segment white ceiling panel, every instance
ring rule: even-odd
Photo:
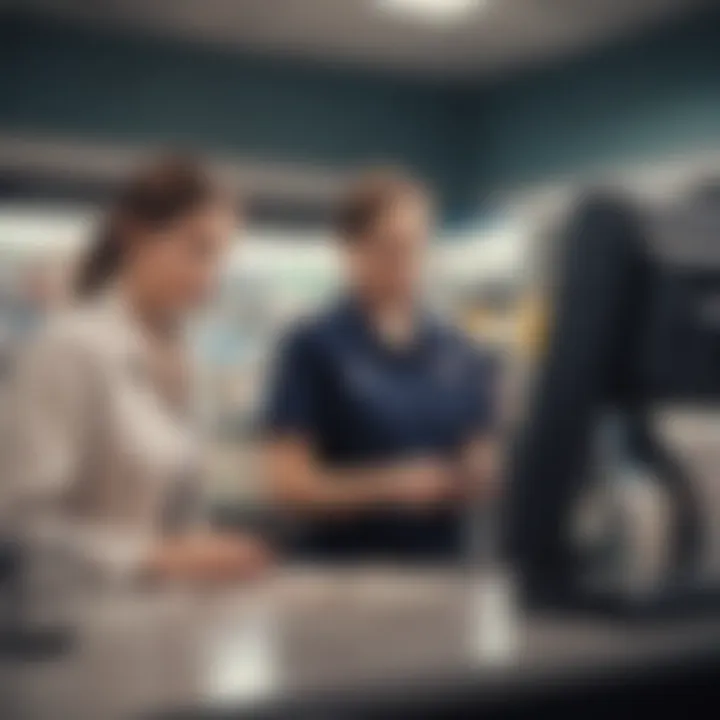
[[[644,29],[714,0],[475,0],[475,8],[451,21],[434,23],[384,11],[382,0],[9,0],[9,4],[94,24],[140,30],[236,48],[323,61],[434,74],[487,75],[577,52]]]

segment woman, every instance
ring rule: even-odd
[[[64,316],[51,321],[19,370],[10,506],[18,534],[30,545],[62,545],[104,576],[195,582],[235,580],[256,572],[266,560],[261,544],[248,538],[216,534],[202,527],[200,481],[200,442],[193,416],[194,401],[189,356],[183,337],[183,324],[210,294],[236,220],[230,195],[194,160],[171,156],[154,163],[133,177],[122,192],[82,265],[77,282],[78,303]]]
[[[422,298],[424,261],[432,223],[432,200],[415,180],[391,173],[372,173],[358,181],[341,204],[337,225],[348,283],[346,295],[331,311],[295,327],[285,340],[267,407],[268,470],[275,496],[300,520],[300,548],[312,555],[339,556],[389,555],[407,557],[450,557],[463,549],[462,517],[469,494],[484,488],[491,474],[492,429],[491,384],[487,360],[455,330],[426,311]]]

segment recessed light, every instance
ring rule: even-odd
[[[385,12],[417,20],[438,23],[457,21],[486,4],[488,0],[376,0],[379,7]]]

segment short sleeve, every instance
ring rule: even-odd
[[[496,360],[488,354],[473,348],[470,357],[468,382],[469,386],[468,398],[469,402],[467,429],[468,436],[475,436],[487,434],[494,430],[498,421],[497,403],[499,392],[499,375]]]
[[[272,437],[280,435],[295,434],[306,436],[314,436],[318,431],[318,407],[321,390],[319,379],[319,361],[317,349],[308,328],[304,327],[292,331],[281,341],[267,391],[262,416],[262,427],[265,435]]]
[[[133,578],[146,556],[150,540],[145,533],[111,523],[106,518],[77,516],[67,512],[64,503],[66,496],[75,490],[92,436],[93,419],[90,400],[95,370],[82,340],[58,330],[42,336],[33,348],[29,348],[14,379],[12,448],[9,454],[9,468],[4,497],[9,534],[26,545],[30,558],[41,557],[51,551],[64,553],[98,572],[103,578],[117,580]]]

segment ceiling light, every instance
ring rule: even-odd
[[[487,0],[376,0],[380,8],[386,12],[428,22],[450,22],[458,20],[466,16],[473,11],[486,4]]]

